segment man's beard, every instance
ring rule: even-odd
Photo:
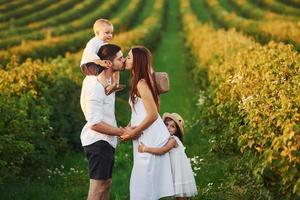
[[[124,71],[125,69],[125,65],[123,65],[120,69],[116,69],[112,68],[113,73],[114,72],[119,71]]]

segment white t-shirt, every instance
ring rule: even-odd
[[[101,83],[98,81],[96,76],[86,76],[83,82],[80,100],[81,107],[87,122],[83,128],[80,136],[81,140],[82,146],[86,146],[94,143],[100,140],[107,141],[112,147],[116,148],[118,139],[117,140],[117,136],[108,135],[91,130],[91,126],[102,121],[114,127],[117,127],[115,115],[115,93],[108,95],[105,94],[105,90]]]
[[[94,62],[96,60],[100,59],[98,55],[97,54],[99,50],[102,45],[107,44],[96,36],[89,40],[83,52],[82,58],[81,61],[80,66],[89,62]]]

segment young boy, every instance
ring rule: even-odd
[[[111,67],[112,63],[108,60],[101,60],[98,56],[97,54],[101,46],[107,43],[112,39],[113,35],[113,27],[112,23],[108,20],[104,19],[99,19],[97,20],[96,20],[93,26],[95,37],[89,40],[83,52],[83,53],[80,66],[82,70],[85,75],[95,75],[100,73],[106,68]],[[126,86],[124,85],[119,84],[119,81],[120,77],[119,72],[114,72],[112,80],[112,84],[110,85],[106,85],[105,88],[106,95],[108,95],[114,92],[123,90]]]

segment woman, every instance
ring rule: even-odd
[[[126,59],[125,69],[131,70],[132,80],[132,84],[131,93],[129,101],[132,110],[131,121],[131,126],[136,128],[128,130],[120,137],[123,140],[133,139],[133,144],[134,162],[130,180],[130,200],[156,200],[163,197],[174,195],[174,189],[171,171],[169,152],[160,156],[152,154],[138,152],[138,147],[140,143],[142,143],[148,146],[161,147],[168,142],[170,135],[159,114],[159,98],[152,74],[152,57],[150,51],[144,47],[137,46],[131,49]]]

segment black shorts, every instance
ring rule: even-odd
[[[81,69],[84,74],[87,75],[97,75],[101,73],[105,68],[95,63],[91,62],[84,64],[81,65]]]
[[[90,179],[99,180],[107,180],[112,178],[112,174],[114,163],[114,158],[115,150],[108,142],[101,140],[98,141],[88,146],[84,146],[84,150],[88,161],[89,175]]]

